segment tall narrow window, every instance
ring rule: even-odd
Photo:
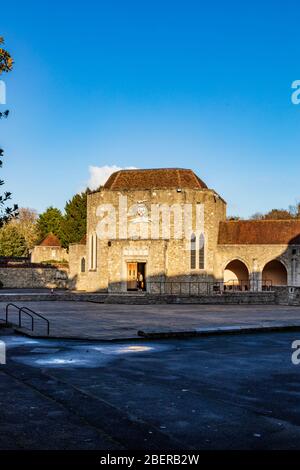
[[[89,250],[90,248],[89,257],[89,269],[92,270],[96,270],[97,268],[97,235],[95,234],[91,234],[89,240]]]
[[[205,241],[204,234],[201,234],[199,238],[199,269],[204,269],[205,267]]]
[[[191,269],[196,269],[196,238],[195,234],[192,234],[191,237],[190,255],[190,263]]]
[[[92,233],[89,238],[89,269],[91,270],[95,269],[93,268],[94,252],[93,254],[94,246],[94,237]]]
[[[93,236],[93,245],[94,243],[93,250],[93,269],[96,270],[97,268],[97,236],[95,233]]]
[[[86,262],[84,256],[81,260],[81,272],[84,273],[86,269],[85,268]]]

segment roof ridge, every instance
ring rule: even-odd
[[[199,179],[196,174],[192,171],[193,176],[196,181],[197,184],[200,184],[198,183],[202,184],[202,183],[205,184],[204,181],[203,183],[201,179],[201,183],[200,183]]]
[[[189,168],[175,167],[156,167],[154,168],[126,168],[118,170],[113,173],[112,174],[124,172],[139,171],[145,171],[170,170],[175,170],[192,171],[193,173],[193,170]]]
[[[299,222],[300,224],[300,218],[291,218],[289,219],[251,219],[233,220],[229,220],[221,221],[221,223],[243,223],[248,222],[252,223],[273,222]]]
[[[116,175],[112,183],[112,189],[117,180],[121,171],[120,169],[119,171],[115,172]]]

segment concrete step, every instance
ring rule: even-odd
[[[282,331],[300,331],[300,324],[287,324],[283,322],[275,322],[267,325],[265,324],[258,324],[238,326],[232,325],[233,326],[215,327],[206,327],[187,330],[178,330],[164,329],[137,331],[138,336],[147,339],[158,339],[181,338],[200,337],[213,335],[214,336],[218,335],[259,333]]]

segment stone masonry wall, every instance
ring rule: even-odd
[[[55,247],[38,245],[33,248],[33,249],[31,253],[31,262],[34,263],[38,263],[51,260],[60,261],[64,260],[68,261],[68,254],[67,250],[61,247]]]
[[[300,287],[286,286],[278,286],[274,288],[276,303],[282,305],[299,306],[300,304]]]
[[[0,268],[0,280],[3,284],[4,289],[5,288],[68,288],[68,270],[52,268]]]
[[[69,288],[71,289],[84,290],[88,290],[87,277],[88,271],[87,250],[85,244],[71,244],[69,247]],[[85,261],[85,271],[83,272],[81,271],[82,265],[82,259],[86,260]]]

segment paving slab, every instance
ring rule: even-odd
[[[139,305],[99,304],[90,302],[60,301],[52,302],[43,301],[41,302],[23,302],[22,304],[45,316],[50,322],[50,336],[56,338],[107,340],[138,339],[138,331],[158,332],[163,331],[210,331],[210,329],[218,331],[222,328],[224,333],[231,330],[263,328],[300,328],[300,307],[270,305],[262,306],[236,305]],[[36,319],[34,335],[40,337],[46,336],[46,324],[40,319]],[[9,315],[9,320],[17,324],[18,318],[17,311],[12,309]],[[30,330],[31,326],[30,319],[24,316],[22,320],[22,325]],[[0,303],[0,318],[5,319],[5,303]]]
[[[300,336],[298,332],[223,336],[154,342],[149,341],[108,343],[98,342],[33,339],[7,335],[7,364],[0,367],[0,404],[1,408],[0,449],[107,449],[131,450],[202,449],[299,449],[300,435],[300,367],[291,362],[292,342]]]

